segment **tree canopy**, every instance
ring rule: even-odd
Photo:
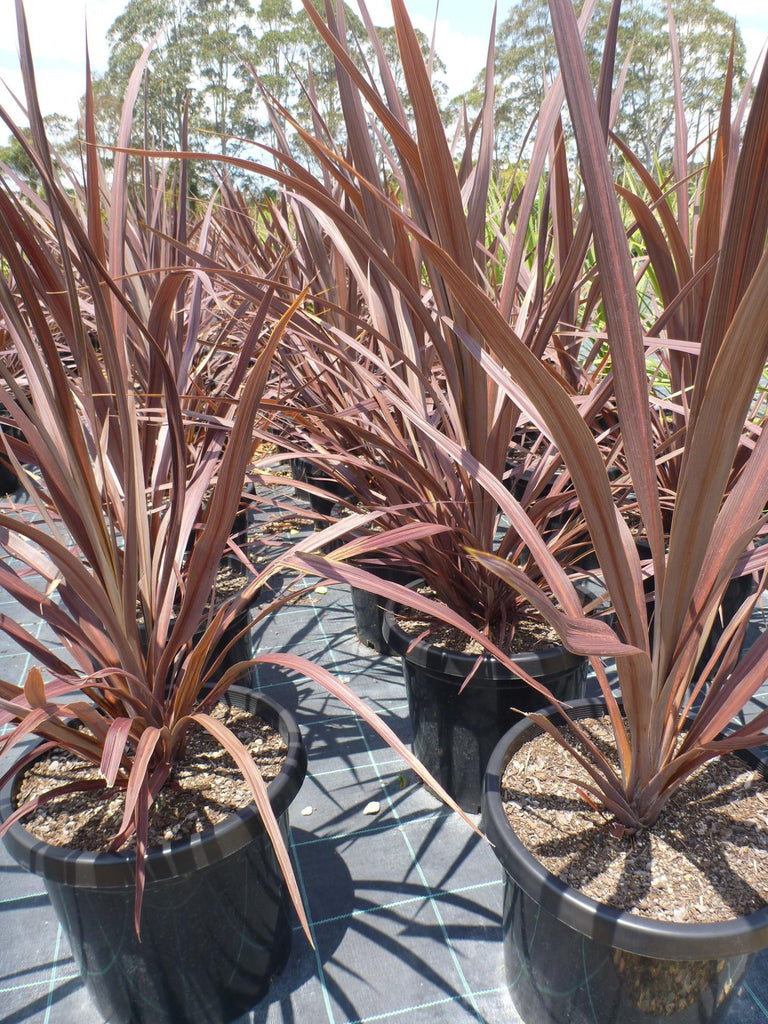
[[[146,45],[153,43],[136,113],[133,144],[172,149],[181,146],[186,113],[190,148],[236,154],[244,138],[271,142],[275,128],[267,119],[255,78],[284,108],[301,120],[320,117],[333,141],[342,142],[343,122],[337,93],[335,60],[302,7],[297,10],[294,0],[129,0],[108,31],[109,55],[107,70],[93,82],[100,139],[109,144],[116,137],[123,100],[131,73]],[[674,129],[673,74],[666,0],[623,0],[618,37],[616,80],[628,60],[616,130],[647,164],[669,159]],[[495,140],[497,167],[514,162],[558,66],[546,0],[516,0],[496,33],[496,67]],[[736,88],[745,82],[745,48],[737,26],[710,0],[673,0],[671,5],[679,44],[683,94],[691,143],[702,140],[715,125],[732,39]],[[479,73],[475,89],[446,103],[445,65],[434,55],[434,91],[447,119],[459,119],[464,102],[472,114],[479,108],[483,75]],[[364,71],[376,74],[377,61],[361,18],[345,5],[344,14],[350,47]],[[611,0],[599,0],[584,44],[596,83]],[[381,28],[378,36],[396,79],[403,77],[393,28]],[[424,54],[429,52],[429,39],[417,32]],[[324,0],[311,0],[324,11]]]
[[[674,129],[674,96],[670,34],[665,0],[624,0],[619,23],[616,76],[629,55],[616,130],[649,166],[655,160],[666,160],[671,149]],[[514,159],[541,103],[547,83],[551,82],[558,68],[547,0],[517,0],[499,27],[496,40],[496,120],[497,156],[501,161]],[[735,82],[742,86],[745,80],[745,50],[742,37],[732,18],[715,6],[714,0],[673,0],[671,5],[679,45],[684,104],[687,112],[696,122],[688,125],[693,142],[715,127],[733,35]],[[610,9],[610,0],[599,0],[584,43],[595,83],[598,77],[602,45]],[[478,103],[481,77],[467,97],[470,107]]]
[[[311,117],[313,105],[335,140],[343,125],[336,89],[336,70],[333,55],[322,41],[303,8],[297,11],[291,0],[211,0],[130,0],[108,32],[110,51],[107,70],[95,84],[99,119],[104,139],[116,132],[122,101],[132,70],[146,45],[154,40],[141,101],[143,116],[136,119],[135,141],[140,145],[145,125],[149,144],[175,148],[181,143],[184,108],[188,103],[190,144],[200,149],[236,152],[239,138],[269,139],[273,130],[264,115],[256,80],[295,117]],[[345,5],[344,13],[351,51],[359,54],[361,67],[376,65],[362,20]],[[400,67],[392,29],[382,29],[382,42],[394,69]],[[446,69],[437,56],[434,66],[438,75]],[[423,50],[429,51],[429,41],[420,33]],[[437,82],[436,93],[444,96],[445,85]],[[312,0],[318,8],[323,8],[322,0]],[[305,87],[311,81],[311,95]]]

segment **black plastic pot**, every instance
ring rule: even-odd
[[[384,598],[361,588],[350,587],[356,634],[361,643],[381,654],[392,654],[393,652],[383,634],[384,613],[386,602]],[[414,581],[416,576],[413,570],[395,564],[389,565],[380,565],[359,563],[359,567],[365,569],[379,578],[405,586]]]
[[[478,656],[451,651],[422,640],[410,649],[414,638],[401,629],[395,618],[395,610],[390,602],[384,612],[383,636],[393,653],[401,655],[408,699],[413,752],[465,812],[476,813],[480,810],[483,778],[488,760],[499,739],[526,712],[539,709],[545,705],[544,698],[494,658],[485,655],[479,668],[463,691],[459,690],[476,663]],[[559,646],[537,652],[515,654],[514,659],[525,671],[548,687],[559,700],[568,701],[584,696],[587,667],[586,659]]]
[[[735,990],[752,954],[768,945],[768,908],[729,922],[706,924],[679,924],[657,921],[595,902],[550,874],[522,844],[507,821],[500,794],[500,781],[513,754],[539,730],[536,725],[525,720],[511,729],[499,742],[489,761],[483,796],[483,827],[505,871],[504,886],[503,939],[506,975],[513,1003],[527,1024],[705,1024],[722,1019],[729,996]],[[605,704],[600,700],[583,700],[568,711],[573,719],[605,715]],[[768,760],[762,760],[753,752],[743,752],[744,760],[768,777]],[[551,708],[545,712],[560,724],[562,717]]]
[[[711,657],[723,632],[742,604],[755,589],[755,581],[751,575],[732,578],[724,591],[720,607],[711,628],[695,672],[696,676],[702,670]],[[644,580],[644,589],[649,598],[647,605],[647,610],[649,625],[649,640],[653,643],[655,603],[655,577],[652,575]],[[638,551],[642,559],[651,558],[650,547],[646,541],[637,541]]]
[[[0,439],[0,496],[9,496],[14,495],[21,490],[22,484],[5,450],[4,442]],[[22,431],[7,423],[0,427],[0,434],[8,438],[15,438],[22,441],[26,440]],[[4,405],[0,402],[0,417],[9,415]],[[31,400],[27,393],[26,397]]]
[[[216,658],[224,651],[221,667],[222,672],[236,664],[250,660],[254,655],[251,633],[251,620],[249,608],[244,608],[225,630],[221,639],[215,646],[212,659]],[[253,675],[253,669],[248,669],[237,679],[241,685],[250,686]],[[195,640],[199,640],[205,631],[201,629],[195,635]]]
[[[355,499],[355,494],[320,467],[308,460],[302,459],[294,459],[291,464],[292,472],[294,479],[305,481],[326,492],[328,497],[309,492],[299,490],[298,493],[308,499],[312,509],[320,515],[329,516],[340,499],[347,501]]]
[[[702,669],[714,653],[716,646],[724,631],[743,603],[754,591],[756,586],[754,579],[751,575],[732,578],[726,587],[718,613],[713,623],[702,654],[697,670]]]
[[[251,608],[259,603],[262,598],[262,588],[259,588],[250,601],[237,615],[232,622],[226,629],[216,649],[218,653],[233,640],[224,657],[222,664],[222,670],[240,662],[252,659],[254,653],[251,632],[249,628],[251,621]],[[242,570],[242,563],[233,555],[229,554],[224,556],[221,564],[231,566],[234,571]],[[200,629],[195,636],[201,636],[205,629]]]
[[[290,952],[291,928],[288,900],[277,860],[254,803],[201,834],[149,849],[146,861],[146,881],[141,920],[141,942],[137,938],[133,927],[134,855],[91,853],[49,845],[33,837],[20,823],[11,827],[4,840],[8,850],[21,866],[42,877],[54,908],[65,931],[81,975],[98,1010],[112,1024],[223,1024],[245,1013],[264,996],[274,975],[284,966]],[[278,729],[288,744],[288,755],[280,774],[268,786],[271,805],[287,837],[289,805],[300,789],[306,770],[306,752],[294,718],[268,697],[234,686],[227,695],[233,704],[254,712]],[[15,779],[0,793],[0,818],[12,813]]]
[[[215,646],[210,660],[213,661],[224,651],[221,667],[222,672],[236,664],[247,661],[253,657],[253,648],[250,630],[251,621],[249,608],[245,608],[239,613],[225,630],[221,638]],[[143,622],[139,622],[139,636],[145,651],[147,646],[146,630]],[[240,679],[241,685],[246,685],[251,675],[251,671],[247,670]],[[194,641],[199,642],[204,632],[204,627],[200,627],[194,634]],[[245,628],[247,631],[239,635]]]
[[[0,496],[8,496],[16,493],[20,489],[21,485],[20,481],[8,458],[2,453],[0,453]]]
[[[710,659],[723,632],[742,604],[754,591],[756,585],[754,579],[751,575],[732,578],[724,591],[720,607],[711,628],[694,675],[698,675]],[[643,580],[643,588],[646,599],[646,610],[649,627],[649,643],[653,643],[655,611],[655,577],[652,573]],[[584,570],[598,568],[598,562],[593,550],[589,550],[574,563]],[[639,557],[644,561],[651,559],[651,548],[645,538],[636,538],[635,542]]]
[[[644,577],[643,589],[646,600],[646,612],[650,630],[650,637],[652,641],[652,623],[655,605],[654,601],[655,579],[654,575]],[[573,565],[581,570],[588,571],[599,569],[599,563],[594,550],[590,545],[573,561]],[[635,545],[639,558],[643,561],[649,560],[651,556],[650,546],[646,539],[641,537],[635,537]],[[585,541],[585,545],[589,542]]]
[[[254,516],[254,505],[252,499],[256,492],[254,483],[246,480],[238,507],[229,532],[239,547],[246,548],[249,542],[249,529]],[[194,530],[189,535],[186,546],[186,555],[191,554],[197,539],[198,531]]]
[[[572,509],[563,507],[566,501],[575,506],[575,493],[570,493],[567,498],[560,494],[553,496],[551,492],[557,478],[561,476],[561,470],[557,470],[554,478],[550,478],[543,486],[533,503],[528,504],[527,511],[533,515],[538,508],[537,518],[544,537],[559,532],[566,524],[572,514]],[[520,470],[520,464],[510,460],[507,465],[504,481],[505,485],[517,501],[522,501],[526,490],[535,472],[535,466]],[[549,506],[549,514],[544,514],[545,504]]]
[[[249,541],[249,528],[254,515],[253,510],[254,506],[252,499],[255,494],[255,484],[251,481],[247,481],[244,486],[237,514],[236,514],[231,533],[234,537],[237,544],[242,547],[246,546]]]

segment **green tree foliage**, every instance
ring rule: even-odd
[[[666,160],[671,149],[674,129],[674,89],[666,0],[625,0],[621,11],[616,70],[617,77],[627,54],[630,58],[616,129],[649,165],[656,159]],[[543,99],[545,85],[556,74],[557,60],[546,0],[516,0],[498,31],[496,61],[497,95],[496,112],[497,158],[501,163],[514,159]],[[699,140],[715,126],[734,25],[733,20],[715,6],[714,0],[673,0],[672,7],[679,42],[684,103],[688,114],[691,141]],[[601,49],[610,7],[608,0],[599,0],[584,44],[596,83],[600,64]],[[735,64],[737,84],[745,81],[745,49],[738,28],[735,32]],[[480,78],[475,89],[465,96],[470,109],[478,107]]]
[[[274,128],[268,121],[255,78],[292,115],[306,123],[316,115],[323,121],[331,141],[343,143],[343,122],[337,89],[336,67],[332,53],[322,41],[305,10],[288,0],[261,0],[253,6],[249,0],[131,0],[109,30],[110,55],[107,71],[96,84],[98,118],[105,141],[115,137],[122,101],[132,70],[145,46],[154,39],[143,98],[139,102],[133,142],[141,145],[146,124],[149,144],[175,148],[180,144],[185,103],[189,103],[189,143],[197,148],[236,153],[238,137],[272,141]],[[362,19],[345,5],[344,18],[351,52],[358,54],[360,66],[376,76],[376,59]],[[393,29],[381,29],[382,44],[396,76],[402,76]],[[446,71],[438,56],[434,59],[438,97],[446,91],[438,77]],[[424,53],[429,53],[429,41],[423,34],[420,39]],[[325,10],[324,0],[312,0],[323,14]]]
[[[410,111],[411,100],[406,87],[405,77],[400,59],[394,26],[378,29],[379,36],[396,85],[403,101],[406,111]],[[432,75],[433,91],[439,107],[447,112],[447,101],[448,87],[445,80],[446,66],[436,51],[432,56]],[[419,29],[414,30],[426,62],[429,58],[431,46],[429,38]]]
[[[291,66],[300,59],[302,48],[301,32],[292,8],[291,0],[261,0],[257,10],[259,26],[254,38],[253,49],[254,66],[264,86],[282,105],[287,107],[290,102],[292,74]]]
[[[10,136],[6,145],[0,148],[0,164],[8,168],[22,180],[36,188],[40,182],[40,176],[33,162],[24,148],[14,136]],[[27,129],[21,129],[24,135],[31,141],[31,131]]]
[[[195,69],[199,77],[197,91],[205,106],[207,128],[216,134],[221,152],[227,153],[228,135],[247,133],[249,128],[248,115],[252,90],[252,79],[240,55],[250,51],[253,41],[251,23],[254,12],[249,0],[196,0],[192,5],[190,29],[196,41]]]
[[[12,134],[6,145],[0,147],[0,164],[6,167],[23,181],[35,188],[40,185],[41,178],[27,151]],[[47,136],[55,153],[63,157],[70,157],[76,153],[78,144],[73,121],[64,115],[52,114],[44,118]],[[31,141],[31,129],[22,127],[21,132],[27,139]]]
[[[124,95],[133,69],[145,47],[154,39],[154,46],[148,65],[140,107],[145,125],[137,125],[136,144],[143,143],[142,128],[146,127],[149,143],[154,146],[175,147],[180,146],[185,105],[191,92],[195,69],[194,65],[197,41],[194,36],[191,12],[192,0],[129,0],[123,12],[114,22],[108,32],[110,51],[107,71],[95,84],[99,118],[105,139],[115,137]],[[190,96],[192,120],[197,121],[202,114],[203,102],[199,93]]]
[[[292,12],[290,0],[262,0],[259,11],[262,30],[256,45],[257,69],[261,80],[299,120],[306,124],[312,116],[314,106],[326,128],[329,138],[337,143],[343,143],[344,121],[338,96],[336,63],[332,53],[319,36],[305,11]],[[355,55],[361,71],[378,81],[378,64],[374,48],[360,17],[345,5],[344,21],[350,52]],[[407,91],[393,26],[376,29],[388,64],[408,110]],[[439,102],[445,95],[446,87],[442,77],[447,69],[437,53],[433,55],[433,64],[436,96]],[[430,53],[430,41],[421,31],[415,30],[425,59]],[[281,11],[280,22],[266,21],[266,14]],[[314,6],[324,14],[323,0],[313,0]],[[312,96],[307,90],[311,83]]]
[[[188,105],[191,144],[199,148],[230,151],[229,137],[249,132],[248,113],[252,81],[240,54],[250,48],[253,11],[249,0],[129,0],[125,9],[108,30],[110,50],[106,73],[95,83],[98,117],[104,139],[114,138],[127,85],[136,62],[147,44],[154,42],[138,107],[139,115],[135,124],[134,143],[142,144],[145,131],[150,145],[176,149],[181,144],[184,115]]]
[[[630,70],[622,98],[621,112],[617,129],[639,153],[648,167],[654,158],[666,159],[671,149],[674,129],[673,93],[673,69],[665,4],[652,0],[633,0],[627,5],[626,22],[620,30],[619,43],[622,56],[632,47]],[[732,18],[715,6],[714,0],[676,0],[672,7],[680,53],[682,92],[691,144],[700,141],[716,128],[732,37],[734,41],[735,80],[739,87],[745,83],[745,49],[741,35]]]
[[[341,129],[341,115],[337,96],[335,66],[332,54],[320,39],[306,12],[302,9],[294,11],[290,0],[261,0],[257,12],[258,24],[253,53],[253,66],[263,87],[294,115],[305,118],[310,115],[313,102],[332,136]],[[257,120],[259,134],[263,137],[271,136],[271,129],[264,116]],[[348,25],[361,30],[363,24],[349,11],[345,11]],[[307,81],[311,80],[314,96],[311,100],[306,91]],[[315,6],[322,9],[322,3],[318,1]]]

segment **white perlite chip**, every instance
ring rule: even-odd
[[[379,813],[380,809],[380,803],[376,801],[372,801],[367,804],[363,810],[363,814],[368,815],[374,815]]]
[[[315,808],[311,806],[305,806],[301,811],[302,816],[309,816],[313,814]]]

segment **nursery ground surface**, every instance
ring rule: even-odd
[[[371,1022],[521,1024],[505,987],[501,942],[502,871],[491,849],[421,787],[393,752],[346,708],[307,679],[287,677],[275,669],[259,666],[253,683],[295,713],[308,747],[309,774],[291,811],[292,851],[316,949],[312,950],[295,923],[292,958],[264,1001],[237,1024],[361,1024]],[[0,1024],[98,1024],[100,1019],[81,984],[69,950],[39,880],[18,868],[0,845]],[[356,642],[348,590],[332,587],[285,608],[258,632],[259,652],[291,650],[331,669],[377,710],[404,741],[411,739],[399,660],[376,655]],[[757,956],[728,1011],[727,1024],[768,1024],[768,953]],[[0,636],[0,674],[7,679],[23,678],[29,659],[9,641]],[[758,697],[761,706],[768,704],[768,686]]]

